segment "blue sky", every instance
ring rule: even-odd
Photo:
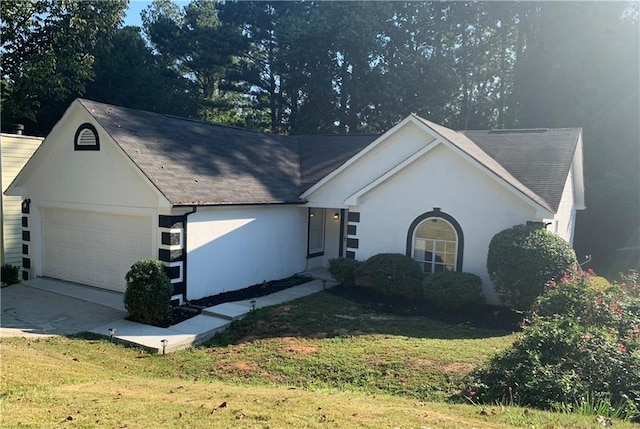
[[[142,24],[140,13],[150,5],[152,4],[152,0],[130,0],[129,5],[124,21],[124,25],[127,26],[133,25],[137,26],[141,26]],[[173,1],[175,3],[182,7],[189,3],[189,1]]]
[[[142,24],[140,16],[141,11],[147,8],[152,2],[144,0],[130,0],[129,7],[126,13],[124,24],[126,26],[134,25],[139,26]]]

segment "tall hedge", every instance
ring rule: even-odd
[[[500,232],[494,236],[490,242],[487,261],[487,268],[489,275],[502,302],[518,310],[526,310],[530,308],[538,296],[542,294],[546,283],[553,279],[557,280],[576,271],[578,267],[577,259],[574,250],[567,241],[556,235],[536,226],[524,225],[517,225]]]

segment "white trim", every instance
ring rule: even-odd
[[[303,200],[307,198],[311,194],[354,163],[372,150],[391,135],[404,126],[407,122],[419,123],[412,115],[410,115],[404,119],[357,153],[336,169],[323,178],[302,194],[299,198]]]
[[[342,209],[346,209],[349,207],[342,201],[311,201],[299,207],[310,208],[321,208]]]
[[[182,228],[170,228],[158,227],[158,237],[159,249],[172,250],[182,250],[184,245],[184,233]],[[167,245],[162,243],[162,233],[171,233],[169,234],[178,233],[179,235],[179,244],[175,245]]]
[[[359,198],[388,179],[393,176],[418,159],[423,155],[429,152],[439,144],[444,144],[444,141],[441,137],[436,139],[397,165],[380,176],[376,179],[347,198],[344,202],[344,206],[357,206]]]
[[[155,216],[157,221],[157,208],[124,206],[114,205],[90,204],[55,201],[38,199],[36,200],[32,200],[32,206],[35,205],[42,208],[57,208],[84,211],[101,212],[111,214]]]
[[[580,131],[572,163],[572,167],[570,171],[573,170],[574,195],[576,210],[586,210],[585,201],[585,192],[583,166],[583,146],[582,131]]]

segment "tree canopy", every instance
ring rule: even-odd
[[[2,40],[2,128],[19,121],[27,124],[27,132],[45,135],[74,97],[82,96],[110,103],[285,134],[383,132],[412,112],[455,129],[583,127],[588,211],[579,214],[576,238],[579,260],[588,252],[597,261],[610,263],[618,247],[637,245],[640,240],[640,169],[639,90],[640,40],[637,2],[479,2],[475,1],[373,2],[193,1],[182,8],[169,0],[157,0],[142,14],[143,28],[120,28],[127,1],[25,1],[7,0],[0,3]]]

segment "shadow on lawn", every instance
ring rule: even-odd
[[[430,307],[425,301],[390,301],[376,294],[370,289],[347,287],[339,285],[325,292],[320,293],[282,305],[262,309],[251,313],[244,319],[234,322],[229,330],[218,335],[205,344],[220,346],[233,345],[260,339],[285,337],[312,338],[326,338],[380,334],[404,337],[439,339],[478,339],[505,336],[521,329],[522,315],[501,307],[489,306],[481,306],[472,309],[453,311],[443,311]]]

